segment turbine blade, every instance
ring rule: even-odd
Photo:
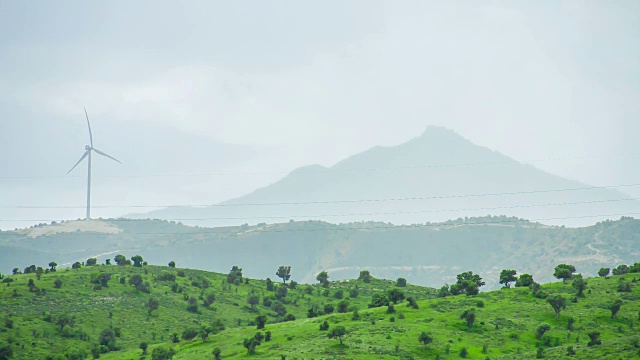
[[[101,155],[109,158],[117,162],[122,164],[122,162],[115,158],[95,148],[92,149],[97,153]]]
[[[93,142],[91,128],[88,116],[86,109],[85,107],[84,109],[86,118],[88,125],[89,132],[90,138],[90,142],[92,148],[93,146]]]
[[[87,150],[76,164],[69,170],[67,174],[68,174],[80,164],[80,162],[86,158],[89,154],[89,150]]]

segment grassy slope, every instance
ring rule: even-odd
[[[62,269],[54,273],[44,274],[38,281],[34,273],[12,276],[15,281],[9,286],[0,283],[0,344],[9,342],[13,343],[14,357],[18,359],[44,358],[47,354],[64,354],[74,348],[89,355],[91,347],[97,342],[101,331],[111,326],[121,328],[121,336],[117,341],[121,349],[136,349],[141,341],[146,341],[150,344],[166,342],[174,331],[180,335],[185,328],[212,324],[214,320],[221,319],[227,328],[245,326],[259,314],[267,315],[272,322],[277,315],[267,307],[262,306],[262,298],[272,293],[266,291],[265,280],[250,280],[250,284],[231,285],[226,282],[226,275],[195,270],[150,266],[142,268],[111,266],[96,266],[79,269]],[[369,284],[359,281],[331,282],[329,298],[321,295],[322,288],[315,286],[311,295],[305,292],[306,284],[288,292],[286,309],[298,319],[305,318],[307,311],[312,305],[330,303],[336,304],[340,301],[332,297],[335,290],[342,289],[351,305],[364,309],[375,292],[382,292],[394,286],[395,282],[375,279]],[[184,295],[199,296],[203,290],[192,285],[192,279],[205,278],[212,284],[203,293],[214,293],[217,299],[210,309],[204,308],[200,299],[200,314],[195,314],[187,311]],[[72,338],[61,337],[59,328],[54,323],[43,321],[43,313],[51,313],[54,319],[61,312],[76,315],[76,325],[71,331],[76,335]],[[139,274],[152,285],[151,295],[138,292],[132,286],[119,284],[120,277]],[[164,271],[176,273],[184,270],[186,277],[176,277],[176,282],[184,288],[183,293],[174,293],[171,289],[171,282],[161,282],[153,279]],[[106,272],[112,274],[109,287],[96,291],[90,283],[91,273]],[[425,299],[434,295],[433,289],[409,285],[403,290],[417,298]],[[160,307],[150,318],[144,307],[150,296],[159,299]],[[253,291],[260,296],[260,305],[252,311],[247,303],[247,296]],[[37,295],[27,290],[28,279],[33,279],[37,287],[46,290],[46,295]],[[5,329],[4,320],[9,314],[14,322],[14,329]],[[358,286],[360,295],[354,299],[349,299],[349,290]],[[56,279],[62,279],[63,285],[61,289],[55,289],[53,284]],[[81,332],[88,336],[85,340],[78,339]],[[14,298],[14,289],[18,296]]]
[[[396,306],[396,314],[386,314],[386,307],[360,311],[360,320],[352,320],[352,314],[335,314],[312,319],[300,319],[294,322],[267,325],[266,329],[273,333],[273,341],[260,345],[255,355],[248,355],[242,344],[243,339],[253,336],[257,331],[254,326],[231,329],[211,337],[204,343],[199,340],[183,342],[174,347],[177,351],[176,359],[211,359],[212,348],[220,347],[225,358],[255,358],[274,359],[284,355],[289,359],[303,359],[334,358],[357,359],[425,358],[458,359],[461,347],[468,347],[469,358],[514,359],[535,359],[536,344],[535,329],[542,322],[550,323],[552,329],[547,334],[559,341],[559,346],[545,348],[545,358],[604,359],[627,359],[638,358],[639,329],[637,324],[640,307],[640,288],[634,287],[633,292],[624,294],[616,292],[619,276],[608,279],[588,279],[590,292],[577,303],[569,302],[559,318],[555,320],[552,308],[543,300],[534,298],[528,289],[515,288],[483,293],[475,297],[462,296],[419,301],[420,310],[411,309],[405,304]],[[319,330],[319,324],[326,319],[332,326],[341,325],[348,329],[344,347],[339,346],[338,341],[327,338],[327,333]],[[458,317],[468,306],[476,306],[480,299],[486,306],[476,309],[477,321],[469,330]],[[542,287],[550,294],[559,293],[571,299],[576,292],[569,284],[553,283]],[[617,297],[625,301],[616,319],[612,319],[607,306]],[[601,331],[603,344],[588,348],[588,332],[593,330]],[[429,332],[436,339],[424,351],[417,337],[423,330]],[[140,350],[127,353],[111,354],[104,359],[140,359]],[[567,331],[567,322],[570,316],[576,319],[574,331]],[[568,358],[566,348],[572,344],[578,354]],[[482,347],[488,345],[488,354],[482,354]],[[445,349],[449,345],[451,349],[448,356]],[[400,312],[405,315],[405,319],[399,319]],[[628,274],[626,279],[631,280],[633,274]],[[396,322],[389,321],[394,315]],[[497,322],[501,328],[494,328]]]

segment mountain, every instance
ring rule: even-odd
[[[295,170],[279,181],[241,197],[208,207],[173,207],[142,214],[126,215],[137,218],[179,219],[185,223],[206,226],[216,226],[266,222],[281,220],[321,219],[333,222],[346,222],[366,220],[410,224],[492,214],[501,214],[536,220],[541,219],[544,223],[577,226],[626,214],[640,213],[640,204],[615,188],[593,188],[589,185],[550,174],[491,150],[474,144],[447,128],[429,126],[421,136],[394,147],[376,147],[348,158],[328,168],[318,165],[307,166]]]

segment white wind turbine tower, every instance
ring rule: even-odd
[[[77,163],[69,170],[68,175],[74,169],[88,156],[88,166],[87,189],[87,198],[86,221],[89,222],[90,218],[91,180],[91,174],[92,154],[95,150],[96,153],[109,158],[117,162],[123,164],[119,160],[93,147],[93,143],[92,134],[87,112],[85,107],[84,109],[89,131],[90,139],[90,145],[85,145],[85,152]]]

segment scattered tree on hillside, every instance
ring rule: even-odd
[[[198,302],[196,298],[194,297],[189,297],[187,301],[187,311],[194,313],[198,313]]]
[[[572,287],[576,289],[578,291],[577,296],[580,297],[584,297],[584,290],[586,290],[588,285],[587,281],[582,278],[582,276],[579,276],[574,279],[572,283]]]
[[[62,282],[60,279],[58,279],[54,281],[54,288],[59,289],[60,289],[63,283]]]
[[[338,303],[337,310],[338,313],[345,313],[348,311],[349,303],[350,305],[349,301],[345,300],[343,300]]]
[[[587,345],[590,347],[593,346],[602,344],[602,342],[599,338],[601,334],[597,331],[592,331],[587,334],[589,336],[590,340]]]
[[[287,311],[284,305],[278,301],[276,300],[275,302],[274,300],[270,308],[280,316],[284,316],[287,312]]]
[[[267,291],[274,291],[274,286],[273,281],[269,278],[267,278],[266,281],[266,287]]]
[[[73,327],[75,324],[75,316],[72,316],[66,313],[62,313],[56,318],[55,323],[56,325],[60,326],[61,333],[65,326]]]
[[[468,295],[478,295],[480,287],[485,285],[485,282],[483,282],[481,277],[477,274],[473,274],[473,272],[469,271],[457,275],[457,280],[456,284],[451,285],[450,289],[450,293],[453,295],[465,294]]]
[[[250,295],[247,300],[248,303],[254,311],[255,307],[255,306],[259,304],[259,297],[256,295]]]
[[[503,269],[500,274],[499,283],[504,285],[504,287],[509,288],[510,288],[512,282],[516,282],[518,280],[516,277],[516,270],[507,269]]]
[[[346,330],[344,326],[337,326],[332,329],[332,330],[328,335],[329,339],[337,338],[339,341],[341,346],[343,346],[343,342],[342,337],[346,335]]]
[[[450,288],[448,284],[444,284],[438,291],[437,296],[441,298],[443,298],[451,295]]]
[[[168,263],[168,267],[175,268],[176,266],[176,265],[175,261],[171,261]]]
[[[288,288],[285,286],[279,286],[276,291],[275,294],[276,299],[284,301],[283,299],[285,299],[288,293]]]
[[[610,273],[610,268],[602,268],[598,271],[598,275],[601,277],[607,277]]]
[[[551,330],[551,326],[547,323],[541,323],[536,329],[536,337],[538,340],[542,339],[543,335],[548,331]]]
[[[416,301],[413,297],[407,297],[406,299],[408,303],[409,306],[415,309],[419,309],[419,307]]]
[[[547,302],[551,305],[554,310],[555,314],[555,318],[558,318],[561,311],[561,310],[566,308],[566,299],[562,296],[558,294],[553,294],[555,295],[552,295],[547,298]]]
[[[99,339],[99,344],[102,346],[106,347],[109,351],[113,351],[117,349],[116,344],[116,335],[112,328],[107,328],[101,332]]]
[[[97,258],[91,258],[87,259],[85,263],[87,267],[88,266],[93,266],[97,265]]]
[[[72,269],[77,269],[81,268],[81,263],[79,262],[74,262],[76,263],[72,264]]]
[[[359,275],[358,280],[361,280],[366,283],[370,283],[372,277],[369,271],[367,270],[362,270]]]
[[[465,320],[468,327],[472,327],[472,326],[475,321],[476,317],[475,312],[475,308],[469,308],[463,312],[460,317],[460,319],[464,319]]]
[[[275,274],[283,280],[283,284],[284,283],[290,279],[291,273],[290,275],[291,270],[291,266],[280,266]]]
[[[320,331],[327,331],[329,329],[329,325],[327,321],[325,320],[319,327]]]
[[[565,284],[567,280],[571,279],[576,270],[575,266],[567,264],[560,264],[555,267],[553,276],[558,279],[562,279]]]
[[[131,265],[131,261],[126,259],[127,258],[123,255],[119,254],[114,257],[114,260],[118,266],[120,266]]]
[[[367,306],[370,308],[381,307],[387,305],[389,302],[388,298],[384,295],[379,293],[374,293],[372,297],[371,303]]]
[[[214,360],[220,360],[222,359],[221,354],[221,349],[218,347],[216,347],[212,352],[213,357],[214,355]]]
[[[423,331],[420,335],[419,338],[419,342],[421,342],[422,343],[424,348],[426,349],[426,346],[433,341],[433,339],[430,335]]]
[[[396,304],[404,300],[405,296],[403,292],[396,288],[388,290],[387,291],[387,297],[392,303]]]
[[[621,307],[623,303],[622,300],[618,299],[616,299],[609,307],[609,308],[611,312],[612,318],[616,318],[617,314]]]
[[[136,256],[131,257],[131,261],[133,261],[134,265],[132,266],[137,267],[142,267],[143,265],[143,260],[142,256],[138,255],[134,255]]]
[[[257,325],[257,329],[259,330],[264,328],[267,322],[267,317],[263,315],[259,315],[261,316],[257,316],[255,320]]]
[[[248,350],[248,354],[252,354],[255,353],[255,348],[260,345],[263,339],[263,337],[262,333],[258,332],[253,338],[249,338],[244,340],[243,345]]]
[[[175,350],[172,348],[156,347],[152,352],[152,360],[168,360],[172,359],[175,354]]]
[[[158,309],[159,307],[159,301],[156,299],[152,297],[149,297],[146,307],[148,310],[148,315],[151,316],[152,312]]]
[[[322,271],[316,276],[316,280],[321,283],[323,287],[328,287],[329,283],[328,279],[329,277],[328,273],[326,271]]]
[[[16,275],[20,273],[19,269],[17,268],[13,268],[12,273],[14,275]]]
[[[612,270],[612,274],[615,275],[623,275],[627,273],[628,273],[629,269],[627,265],[622,264]]]
[[[206,294],[203,299],[203,306],[207,308],[208,308],[215,302],[216,298],[214,293],[212,292]]]
[[[142,350],[142,355],[146,355],[147,353],[148,343],[144,341],[139,344],[139,348]]]
[[[237,266],[234,265],[230,271],[227,277],[227,282],[235,284],[237,286],[241,284],[243,279],[242,270],[242,269]]]
[[[405,278],[398,278],[396,284],[397,287],[406,287],[407,283],[407,282]]]

